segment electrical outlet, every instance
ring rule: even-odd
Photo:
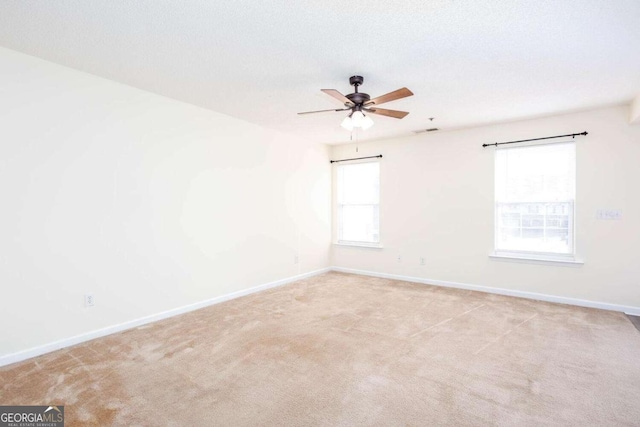
[[[85,294],[84,299],[84,303],[85,307],[91,307],[95,305],[95,301],[94,296],[93,294]]]
[[[294,264],[298,264],[299,262],[299,257],[300,256],[296,255],[294,257]]]
[[[401,255],[398,255],[397,258],[397,262],[401,263],[400,262],[402,261],[402,259]]]
[[[422,257],[420,259],[420,265],[425,265],[425,259],[426,258]]]

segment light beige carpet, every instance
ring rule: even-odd
[[[0,369],[0,404],[64,404],[68,426],[83,425],[265,426],[436,425],[582,426],[640,425],[640,334],[623,314],[480,293],[337,273],[329,273],[101,339]]]

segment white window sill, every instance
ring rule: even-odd
[[[335,245],[340,246],[360,247],[367,248],[380,249],[384,246],[380,243],[375,243],[357,242],[353,242],[340,241],[332,243]]]
[[[572,256],[558,256],[541,254],[525,253],[494,252],[488,255],[491,258],[511,260],[525,262],[529,262],[543,264],[560,264],[579,265],[583,265],[585,262]]]

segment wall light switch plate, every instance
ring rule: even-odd
[[[621,210],[613,209],[599,209],[597,210],[597,214],[596,216],[598,220],[620,220],[622,219],[622,215]]]

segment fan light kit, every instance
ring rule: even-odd
[[[346,129],[350,131],[359,127],[365,130],[372,126],[374,123],[372,119],[364,114],[361,110],[356,110],[350,114],[342,121],[341,126]]]
[[[297,114],[302,115],[322,112],[343,111],[352,111],[342,122],[341,126],[346,129],[351,131],[355,128],[368,129],[374,124],[373,120],[365,113],[377,114],[402,120],[409,112],[376,108],[377,105],[414,95],[411,91],[405,87],[378,97],[371,99],[368,94],[358,92],[358,87],[362,84],[364,80],[362,76],[352,76],[349,80],[350,84],[355,88],[355,92],[345,96],[335,89],[321,89],[321,91],[344,103],[345,108],[303,112]]]

